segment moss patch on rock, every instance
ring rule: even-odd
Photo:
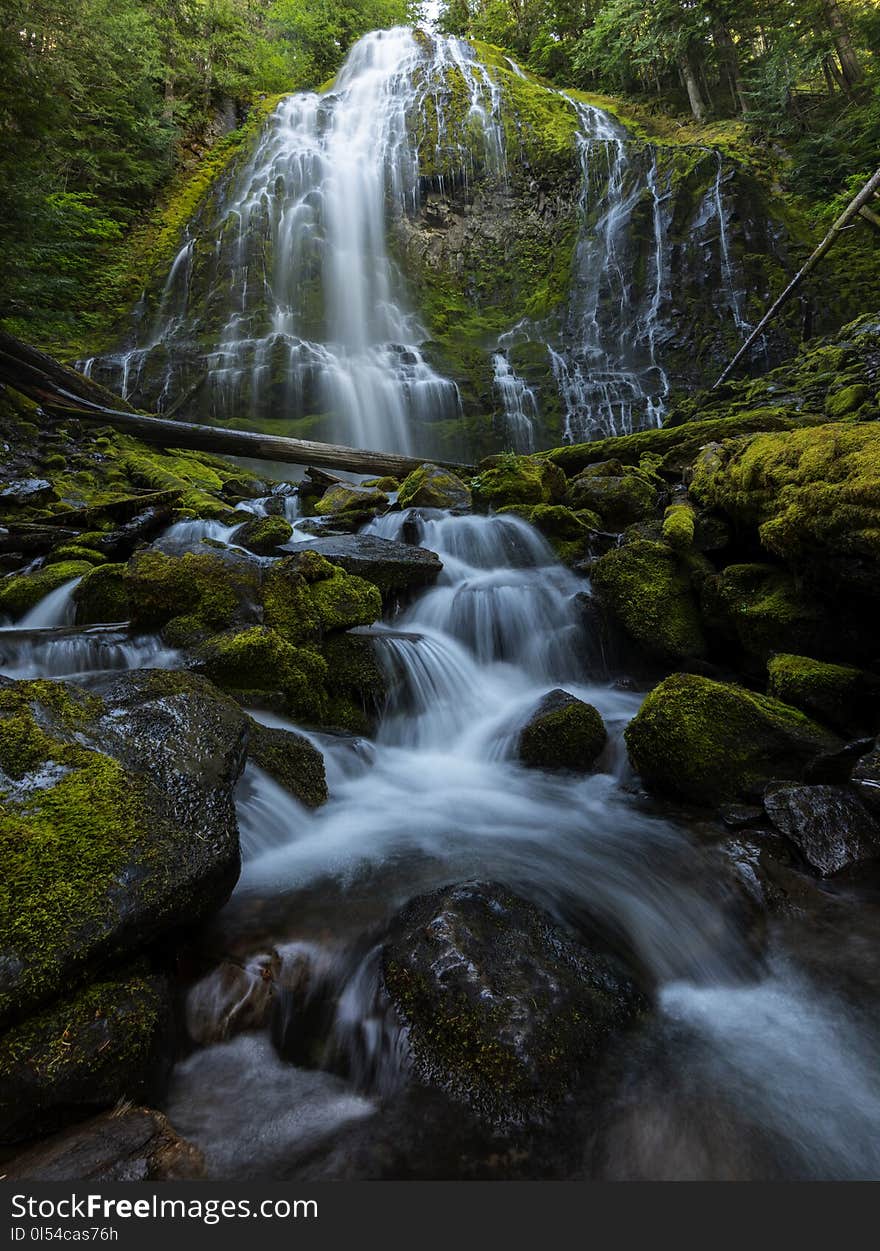
[[[548,460],[535,456],[518,456],[514,454],[503,454],[488,459],[481,464],[479,473],[472,483],[474,505],[484,509],[499,509],[511,505],[528,505],[560,503],[566,491],[565,475]]]
[[[819,754],[837,749],[841,740],[798,710],[776,699],[736,686],[689,674],[675,674],[661,682],[649,695],[624,734],[633,766],[648,785],[673,796],[707,806],[738,799],[755,799],[771,779],[801,779],[807,765]]]
[[[644,539],[638,539],[606,553],[591,567],[591,582],[603,606],[607,608],[629,637],[647,656],[669,663],[704,655],[706,646],[699,610],[689,574],[669,547],[662,543]]]
[[[558,770],[586,773],[592,769],[606,744],[607,736],[602,717],[593,706],[560,689],[551,692],[543,698],[535,712],[521,732],[518,743],[518,757],[527,767],[553,771]]]
[[[462,508],[469,508],[472,500],[470,487],[451,471],[430,463],[425,463],[408,475],[399,488],[398,503],[401,508],[415,507],[445,509]]]
[[[707,624],[713,626],[722,640],[736,643],[749,655],[764,661],[772,651],[794,649],[812,650],[820,644],[826,631],[823,614],[813,598],[802,593],[789,572],[776,566],[757,563],[729,565],[719,575],[707,577],[702,586],[701,603]]]
[[[307,807],[316,808],[326,801],[328,795],[323,756],[308,740],[301,735],[283,729],[267,727],[251,719],[248,752],[248,759],[271,775],[276,781]]]
[[[844,734],[875,733],[880,726],[880,679],[855,667],[824,662],[802,655],[780,653],[771,657],[768,666],[768,694],[800,709]]]

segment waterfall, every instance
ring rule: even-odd
[[[503,442],[525,452],[547,444],[628,432],[661,422],[671,394],[669,347],[679,328],[673,298],[684,252],[673,229],[672,165],[653,147],[634,140],[612,115],[574,95],[541,85],[510,60],[484,62],[464,40],[398,28],[366,35],[354,45],[333,86],[322,94],[300,93],[284,98],[267,120],[250,155],[234,164],[189,224],[160,291],[139,307],[133,339],[123,350],[81,362],[82,368],[137,402],[162,409],[197,397],[199,413],[218,420],[289,423],[289,433],[431,457],[467,453],[467,421],[485,417],[482,395],[493,390],[503,419]],[[440,372],[418,296],[407,281],[408,256],[398,229],[407,218],[419,223],[426,187],[454,205],[478,195],[502,210],[513,194],[524,195],[517,132],[535,122],[517,112],[516,91],[547,93],[547,107],[573,113],[576,129],[570,157],[581,183],[571,222],[577,231],[567,295],[558,309],[539,323],[520,316],[489,345],[474,346],[487,382],[479,397],[458,385],[473,380]],[[723,292],[710,302],[719,330],[729,316],[742,331],[744,282],[731,243],[730,212],[723,193],[721,156],[715,177],[686,228],[714,253],[705,272],[718,272]],[[522,377],[510,349],[517,334],[545,348]],[[492,294],[467,289],[475,313],[490,311]],[[451,280],[465,292],[469,274],[459,272]],[[548,429],[560,410],[561,432]],[[444,371],[458,366],[443,355]]]
[[[493,355],[494,385],[502,405],[506,440],[511,449],[520,452],[531,452],[535,450],[535,426],[538,416],[537,400],[534,391],[515,373],[503,351]]]

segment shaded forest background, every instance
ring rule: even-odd
[[[413,0],[2,0],[0,7],[0,323],[31,340],[73,356],[106,333],[136,297],[145,272],[177,233],[201,190],[284,91],[318,86],[332,77],[352,43],[367,30],[420,19],[423,7]],[[877,165],[880,152],[880,0],[581,0],[444,0],[439,9],[439,29],[500,44],[531,70],[559,84],[615,97],[677,128],[705,128],[706,142],[763,146],[773,181],[817,235]]]

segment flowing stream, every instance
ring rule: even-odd
[[[757,956],[736,906],[736,874],[711,840],[647,801],[629,771],[621,733],[642,699],[626,682],[612,682],[591,622],[588,583],[558,563],[542,537],[516,516],[476,516],[390,512],[366,528],[380,538],[417,542],[441,555],[439,582],[369,632],[391,691],[374,741],[308,731],[262,711],[252,714],[268,724],[299,730],[324,754],[330,799],[316,811],[306,809],[259,768],[247,766],[237,796],[244,865],[234,896],[206,939],[209,968],[189,990],[186,1013],[194,1046],[176,1067],[165,1110],[179,1132],[199,1143],[214,1178],[388,1176],[403,1151],[411,1176],[448,1174],[443,1125],[427,1126],[411,1111],[407,1041],[381,994],[378,959],[383,928],[401,905],[420,891],[473,877],[505,882],[568,924],[588,915],[622,938],[656,988],[656,1011],[644,1034],[621,1044],[598,1117],[584,1130],[576,1176],[860,1178],[880,1175],[880,1078],[875,1061],[880,1028],[813,977],[771,927],[766,958]],[[330,92],[290,96],[278,106],[250,160],[230,180],[217,230],[185,240],[142,341],[117,361],[123,390],[130,390],[151,357],[203,331],[212,342],[209,384],[216,409],[256,413],[280,387],[283,412],[322,411],[327,435],[351,443],[409,452],[420,429],[459,414],[458,388],[432,368],[422,351],[425,335],[386,243],[387,215],[419,200],[418,160],[407,121],[416,95],[436,89],[436,70],[456,70],[468,87],[471,115],[499,179],[508,176],[497,79],[457,40],[422,41],[403,30],[370,35],[357,44]],[[583,186],[575,284],[562,338],[550,349],[570,435],[624,431],[659,418],[670,386],[663,364],[670,231],[662,176],[651,152],[638,177],[626,137],[607,114],[572,100],[579,120]],[[75,628],[75,580],[51,593],[23,619],[0,629],[0,673],[88,679],[106,670],[182,664],[156,637],[132,637],[123,623]],[[593,704],[604,717],[610,740],[596,772],[580,778],[527,770],[516,760],[517,735],[543,696],[558,686]],[[513,445],[531,449],[539,401],[496,344],[489,355]],[[212,327],[189,302],[191,270],[206,237],[228,289],[222,320]],[[235,544],[235,530],[217,522],[183,521],[156,540],[167,553],[197,549],[203,540]],[[269,968],[283,992],[273,1022],[227,1037],[225,1023],[256,1007]],[[646,208],[651,235],[647,285],[637,299],[629,281],[633,214]],[[731,266],[720,170],[703,207],[717,214],[724,266]],[[280,505],[296,527],[300,522],[297,496],[290,493]],[[215,966],[223,956],[238,970],[231,990]],[[257,516],[278,505],[271,497],[245,506]],[[171,368],[163,385],[172,401],[181,381]],[[320,317],[311,302],[318,287],[328,297]],[[322,1045],[303,1054],[306,1026]],[[296,987],[309,986],[307,1022]]]

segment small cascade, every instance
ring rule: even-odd
[[[13,679],[34,679],[43,677],[78,680],[106,672],[140,668],[170,668],[180,663],[180,656],[154,636],[131,637],[123,627],[95,626],[79,630],[46,628],[28,631],[21,629],[0,632],[0,674]]]
[[[529,453],[536,449],[535,428],[538,417],[538,408],[535,393],[513,370],[504,352],[498,352],[493,355],[494,386],[501,403],[507,445],[511,450]]]
[[[11,629],[18,631],[49,629],[73,625],[75,621],[76,607],[74,593],[81,580],[81,576],[66,582],[47,594],[15,623],[5,626],[0,626],[0,630]]]

